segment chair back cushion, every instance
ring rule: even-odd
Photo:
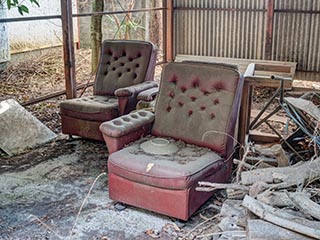
[[[204,63],[185,62],[179,63],[170,63],[164,67],[156,107],[155,122],[152,131],[153,135],[172,137],[176,139],[180,139],[186,142],[210,148],[222,155],[226,154],[228,135],[234,135],[234,128],[239,108],[240,96],[238,94],[242,80],[240,74],[234,66],[225,64],[213,63],[208,64]]]
[[[114,95],[115,90],[144,82],[148,80],[153,80],[154,71],[156,60],[156,50],[153,44],[145,41],[123,40],[105,40],[102,44],[99,66],[98,66],[95,83],[94,90],[95,95]]]

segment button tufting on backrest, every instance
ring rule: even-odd
[[[219,82],[214,83],[212,87],[214,87],[212,88],[218,91],[226,89],[225,88],[224,82],[223,84],[221,81]]]
[[[168,136],[183,140],[190,143],[196,142],[203,146],[207,146],[212,149],[217,149],[219,153],[224,153],[224,146],[227,138],[223,135],[213,133],[213,131],[223,132],[227,132],[229,126],[232,106],[234,106],[234,98],[240,73],[232,69],[223,68],[218,65],[186,63],[178,63],[173,62],[166,65],[162,76],[157,104],[156,116],[152,131],[156,136]],[[202,137],[205,133],[205,139]]]
[[[197,77],[192,83],[192,84],[194,88],[199,87],[200,81],[201,80]]]
[[[177,75],[174,74],[170,80],[170,82],[174,83],[175,84],[176,84],[178,80]]]
[[[113,95],[118,88],[123,88],[144,82],[146,80],[151,80],[150,76],[154,73],[154,68],[153,70],[155,55],[154,46],[150,43],[144,41],[124,40],[107,40],[102,43],[102,48],[100,62],[96,77],[94,90],[94,94],[99,95]]]

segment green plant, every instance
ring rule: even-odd
[[[114,27],[115,25],[117,29],[117,33],[116,34],[119,39],[130,39],[131,37],[131,31],[133,31],[135,32],[140,29],[145,30],[145,27],[139,24],[140,23],[136,20],[132,20],[127,18],[123,21],[121,22],[117,19],[115,19],[115,16],[107,16],[107,17],[113,24]]]
[[[4,4],[5,1],[8,9],[9,10],[13,8],[17,8],[18,12],[22,15],[25,13],[29,13],[29,9],[26,5],[22,4],[24,1],[25,0],[19,1],[21,0],[2,0],[0,1],[1,5]],[[31,4],[33,4],[39,7],[40,7],[38,0],[29,0]]]

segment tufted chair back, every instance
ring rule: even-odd
[[[180,139],[186,142],[209,148],[224,156],[228,155],[227,149],[232,149],[234,142],[228,135],[234,136],[235,126],[238,115],[242,85],[243,80],[235,66],[224,64],[214,64],[183,62],[181,63],[169,63],[163,70],[159,93],[156,108],[155,122],[152,131],[153,135],[172,137],[176,139]]]
[[[156,51],[155,47],[152,43],[143,41],[123,40],[105,40],[102,44],[99,67],[98,67],[94,89],[94,95],[114,95],[115,90],[144,82],[148,80],[153,80],[155,61],[156,63]]]

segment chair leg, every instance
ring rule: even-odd
[[[120,212],[121,211],[125,210],[127,207],[127,205],[123,203],[119,202],[117,202],[114,204],[114,208],[118,211]]]

